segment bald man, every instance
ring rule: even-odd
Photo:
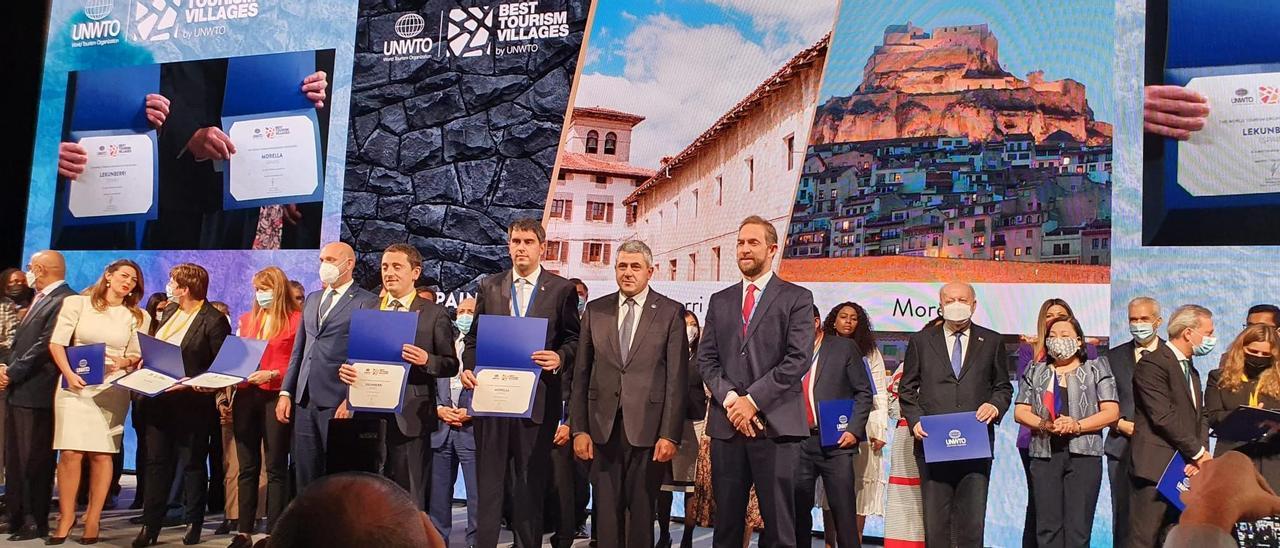
[[[986,504],[992,459],[988,458],[926,464],[921,442],[927,436],[946,436],[948,432],[927,432],[919,420],[923,416],[963,412],[973,413],[978,420],[988,424],[988,435],[994,444],[994,425],[1007,410],[1012,398],[1012,386],[1001,336],[992,330],[973,324],[972,317],[978,302],[973,287],[964,283],[950,283],[942,287],[939,296],[944,324],[926,328],[909,338],[899,391],[901,411],[916,438],[915,452],[921,478],[926,546],[982,547]]]
[[[11,533],[10,541],[29,540],[46,536],[53,471],[53,395],[60,375],[47,348],[64,298],[76,293],[65,284],[65,260],[57,251],[41,251],[32,256],[27,266],[27,280],[36,291],[30,309],[18,326],[12,348],[11,364],[0,366],[0,388],[7,388],[8,413],[5,426],[5,464],[8,480],[5,497],[8,511],[7,532]],[[0,532],[6,529],[0,524]]]
[[[433,526],[425,513],[419,511],[407,492],[385,477],[367,473],[343,473],[321,479],[305,490],[290,505],[279,519],[271,533],[270,546],[277,548],[314,548],[364,546],[376,546],[382,548],[446,548],[447,544]]]
[[[292,457],[295,464],[296,485],[299,490],[324,474],[329,421],[335,418],[350,418],[351,414],[346,403],[347,385],[341,382],[338,375],[339,366],[347,362],[348,342],[351,314],[356,309],[378,307],[377,296],[353,284],[352,273],[355,262],[355,251],[346,243],[334,242],[323,247],[320,253],[319,276],[324,288],[306,297],[303,312],[303,331],[297,337],[276,409],[277,418],[281,423],[293,423],[293,440]]]

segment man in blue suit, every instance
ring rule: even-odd
[[[335,418],[351,418],[346,402],[347,386],[339,379],[338,368],[347,361],[349,329],[353,310],[378,307],[378,297],[355,285],[352,278],[355,256],[354,250],[345,243],[335,242],[324,246],[320,253],[320,278],[325,288],[309,295],[303,306],[303,333],[298,333],[276,410],[277,419],[284,424],[295,418],[292,457],[295,464],[297,489],[301,490],[324,473],[329,421]]]
[[[801,389],[801,377],[808,371],[814,350],[813,303],[811,291],[780,279],[770,271],[779,246],[775,226],[756,215],[743,220],[737,236],[737,259],[743,280],[714,294],[710,299],[704,336],[698,350],[697,365],[713,398],[707,421],[707,433],[712,439],[711,463],[716,525],[712,544],[718,548],[741,547],[750,488],[755,486],[765,527],[759,544],[764,547],[795,547],[795,472],[799,464],[800,441],[810,435]]]
[[[460,373],[454,377],[437,379],[437,412],[441,421],[430,439],[435,461],[432,467],[431,491],[429,498],[429,514],[435,526],[447,544],[452,526],[452,504],[458,467],[461,466],[466,488],[468,523],[466,533],[466,546],[475,546],[478,493],[476,479],[475,443],[472,420],[467,411],[471,402],[472,390],[465,389],[461,384]],[[459,331],[454,343],[460,356],[465,347],[464,339],[474,321],[475,299],[469,298],[462,300],[456,310],[455,326]]]

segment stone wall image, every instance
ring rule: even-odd
[[[499,40],[498,5],[504,2],[362,0],[357,28],[341,237],[357,249],[356,279],[368,287],[378,286],[380,251],[393,242],[409,242],[425,256],[424,276],[437,280],[443,291],[470,290],[481,276],[510,267],[505,244],[505,225],[520,217],[542,217],[591,0],[539,0],[538,13],[565,12],[566,35],[507,42]],[[465,9],[481,15],[490,8],[489,47],[477,52],[472,39],[458,57],[445,39],[452,12]],[[426,55],[414,50],[414,39],[435,41]],[[426,27],[418,36],[411,33],[419,28],[411,14],[420,15]]]

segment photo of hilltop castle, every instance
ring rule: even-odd
[[[1107,283],[1110,260],[1112,125],[1096,117],[1085,82],[1070,78],[1048,79],[1045,70],[1032,66],[1022,78],[1002,66],[999,36],[985,23],[922,28],[909,22],[879,28],[881,40],[848,64],[864,62],[859,79],[836,77],[840,69],[829,64],[821,102],[816,111],[787,233],[782,271],[797,280],[936,281],[962,273],[979,282]],[[842,20],[832,41],[868,31]],[[1063,56],[1088,54],[1083,50],[1054,52],[1060,65]]]

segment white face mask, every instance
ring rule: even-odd
[[[692,343],[698,337],[699,333],[699,327],[690,325],[686,327],[688,343]]]
[[[342,271],[335,264],[324,262],[319,266],[319,278],[326,286],[331,286],[342,276]]]
[[[947,304],[943,306],[943,318],[948,321],[955,322],[962,322],[970,319],[973,311],[971,306],[966,303],[956,301]]]
[[[33,271],[29,270],[24,273],[26,283],[28,287],[34,288],[36,284],[37,278],[36,274]]]

